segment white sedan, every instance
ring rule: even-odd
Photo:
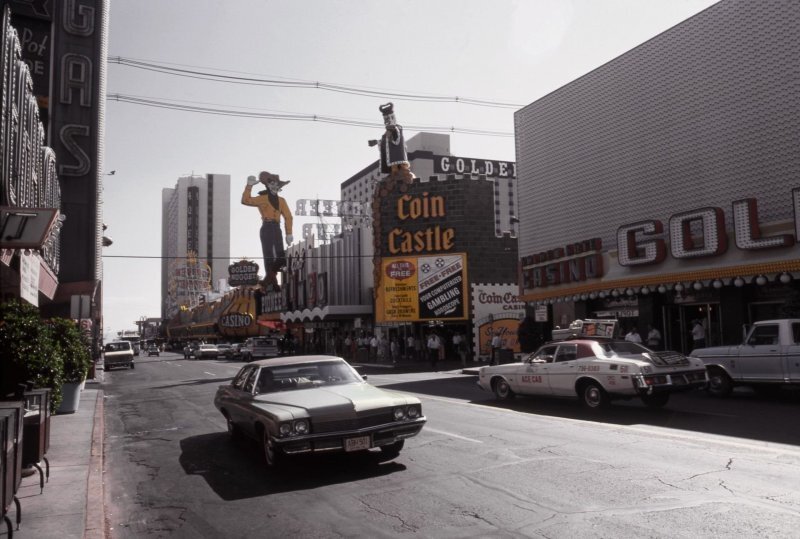
[[[572,339],[547,344],[518,363],[481,367],[478,384],[483,390],[492,391],[500,401],[511,399],[515,394],[578,397],[588,407],[593,409],[605,407],[611,400],[639,398],[648,406],[658,408],[667,404],[671,393],[706,387],[708,380],[705,366],[701,360],[671,351],[657,352],[633,342],[599,339]]]

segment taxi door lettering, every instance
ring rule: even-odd
[[[543,378],[539,375],[523,375],[522,378],[522,383],[541,383]]]

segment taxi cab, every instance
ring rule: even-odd
[[[603,408],[613,400],[640,398],[648,407],[659,408],[667,404],[672,393],[707,387],[708,374],[702,360],[671,351],[653,351],[637,343],[590,335],[572,333],[563,340],[547,343],[518,363],[482,367],[479,371],[478,385],[481,389],[493,392],[499,400],[512,399],[516,394],[579,398],[589,409]]]

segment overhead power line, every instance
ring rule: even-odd
[[[404,92],[398,91],[383,91],[360,87],[328,83],[317,81],[306,81],[275,78],[267,78],[263,76],[250,76],[225,74],[219,70],[214,73],[214,68],[202,67],[195,69],[178,68],[166,63],[141,60],[117,56],[108,58],[108,63],[114,63],[128,67],[175,76],[233,84],[253,85],[323,90],[324,91],[399,100],[431,102],[445,102],[465,104],[475,106],[518,109],[525,105],[466,97]]]
[[[185,101],[160,99],[122,94],[107,94],[106,99],[144,106],[189,112],[234,117],[291,121],[304,121],[326,123],[376,129],[381,129],[385,127],[383,123],[321,115],[312,114],[268,112],[250,108],[224,108],[220,105],[204,106],[210,104],[201,104]],[[404,124],[404,129],[440,133],[453,133],[500,137],[513,137],[514,133],[508,132],[456,127],[417,125]]]

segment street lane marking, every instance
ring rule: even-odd
[[[204,372],[204,373],[209,375],[212,376],[216,376],[216,374],[205,371]]]
[[[431,428],[427,425],[424,430],[426,432],[432,432],[459,439],[471,442],[480,444],[484,443],[483,441],[470,438],[462,436],[452,433],[436,429]]]

